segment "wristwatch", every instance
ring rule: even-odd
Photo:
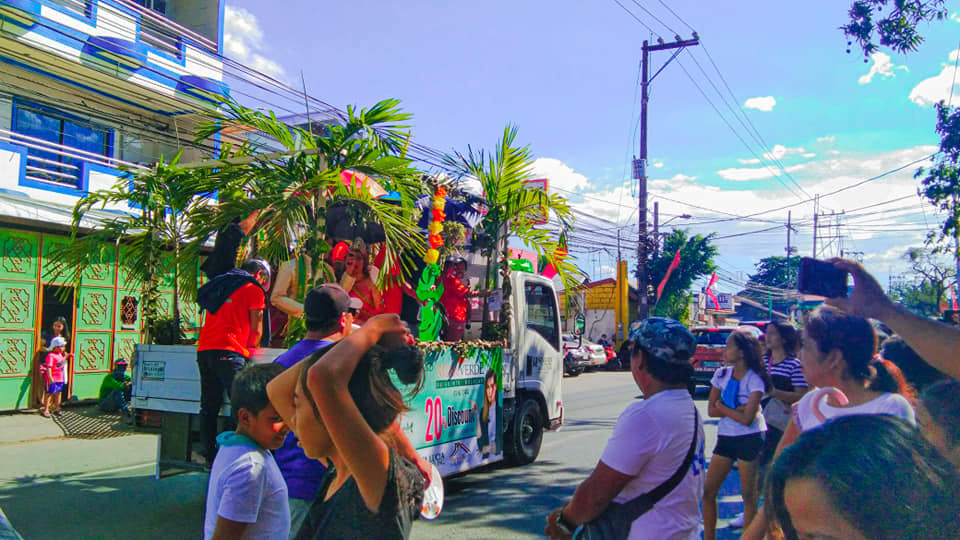
[[[561,508],[556,520],[557,527],[566,535],[572,536],[576,529],[576,525],[572,524],[563,516],[563,511],[567,505],[563,505]]]

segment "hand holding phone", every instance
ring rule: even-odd
[[[798,277],[798,289],[801,293],[821,296],[830,298],[847,297],[847,290],[848,272],[837,268],[831,263],[803,256],[800,261]]]

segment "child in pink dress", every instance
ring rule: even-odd
[[[46,388],[46,393],[44,397],[42,415],[48,417],[52,414],[60,415],[62,392],[65,382],[66,363],[68,358],[65,352],[66,341],[63,337],[57,336],[52,339],[50,344],[51,350],[47,355],[42,370],[45,378]]]

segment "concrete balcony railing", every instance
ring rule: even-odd
[[[217,53],[218,43],[170,19],[128,0],[0,0],[0,61],[4,62],[105,94],[157,113],[171,115],[212,107],[230,93],[223,81],[223,61]],[[211,3],[202,1],[192,3],[183,1],[181,10],[194,9]]]
[[[140,165],[89,152],[6,130],[0,128],[0,190],[22,195],[41,200],[46,200],[72,205],[81,197],[92,191],[111,188],[123,173],[119,167],[135,170],[145,168]]]

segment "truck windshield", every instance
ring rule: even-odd
[[[541,335],[550,345],[559,350],[560,346],[559,339],[559,327],[556,315],[556,298],[552,289],[536,283],[525,283],[525,289],[526,311],[525,316],[526,326]]]

